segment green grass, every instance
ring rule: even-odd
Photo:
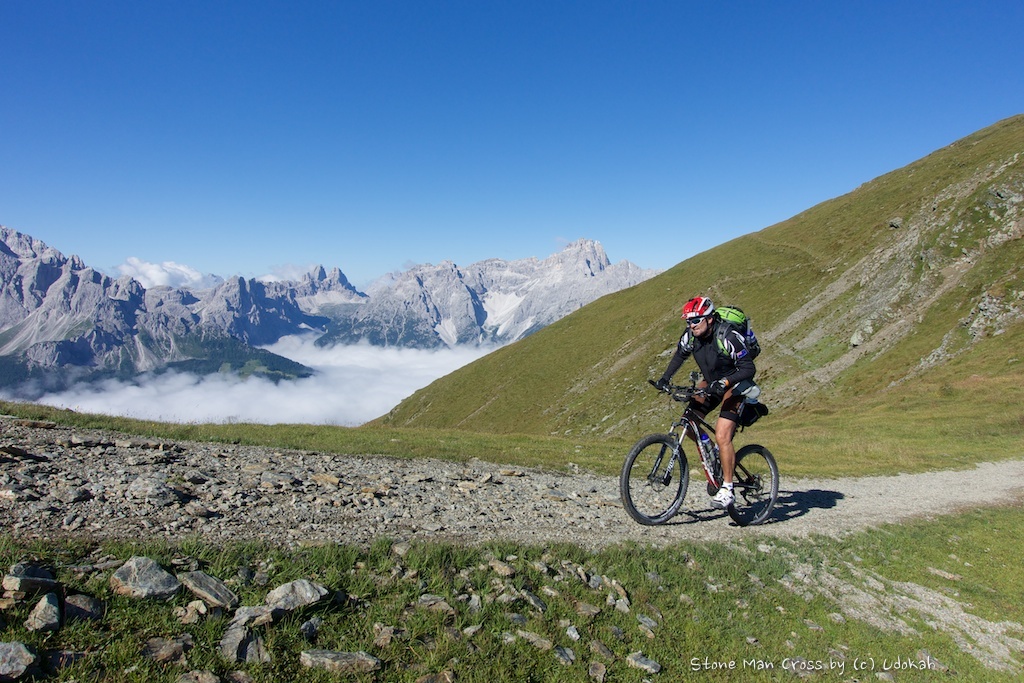
[[[917,583],[954,597],[971,606],[971,612],[991,621],[1009,620],[1024,624],[1024,585],[1021,581],[1021,553],[1019,545],[1007,541],[1020,530],[1024,516],[1020,508],[986,508],[912,524],[897,530],[888,529],[886,533],[857,536],[843,543],[844,551],[853,556],[862,556],[864,562],[890,578]]]
[[[323,620],[315,648],[372,653],[385,663],[381,671],[346,678],[365,681],[413,681],[426,674],[454,671],[458,681],[586,681],[589,662],[604,661],[612,681],[637,681],[650,676],[627,666],[624,658],[639,650],[663,666],[657,680],[787,680],[793,675],[781,668],[799,658],[835,668],[824,680],[869,680],[887,664],[917,660],[924,650],[962,680],[1010,681],[1021,672],[990,670],[956,643],[963,636],[930,626],[935,617],[904,607],[875,616],[900,619],[917,630],[916,634],[880,631],[878,625],[851,615],[849,608],[800,578],[807,567],[825,569],[855,588],[877,582],[880,596],[909,591],[911,585],[929,595],[954,597],[976,618],[1002,623],[1008,638],[1024,639],[1024,571],[1017,540],[1024,526],[1024,508],[1004,506],[855,534],[844,539],[758,540],[739,532],[733,543],[686,543],[659,550],[628,544],[590,553],[568,544],[544,548],[495,543],[480,547],[417,543],[400,559],[386,538],[365,549],[336,545],[289,550],[252,543],[213,547],[195,539],[176,547],[154,542],[93,544],[85,540],[59,545],[0,536],[0,566],[31,559],[53,566],[69,590],[87,592],[108,602],[107,616],[100,624],[74,624],[52,634],[27,633],[21,624],[33,603],[24,602],[5,612],[0,640],[25,642],[38,650],[66,649],[90,654],[61,673],[61,680],[172,681],[185,669],[148,661],[139,654],[147,638],[191,634],[196,646],[187,653],[191,669],[208,669],[221,676],[242,668],[257,681],[332,681],[336,675],[304,669],[298,664],[299,652],[315,647],[301,639],[299,624],[316,615]],[[170,569],[172,561],[188,557],[212,575],[232,582],[240,566],[267,573],[267,584],[234,585],[244,605],[259,604],[271,588],[299,577],[322,582],[341,597],[287,617],[263,630],[273,663],[230,665],[220,659],[216,648],[228,622],[214,617],[187,627],[174,620],[173,610],[192,599],[184,593],[166,603],[136,600],[111,595],[108,572],[83,574],[71,568],[107,557],[124,559],[137,554],[149,555]],[[505,633],[530,631],[574,652],[578,660],[568,667],[521,639],[505,644]],[[576,567],[624,586],[630,599],[629,614],[608,603],[618,593],[606,583],[596,590],[576,578]],[[535,593],[547,604],[544,612],[533,610],[524,601],[502,602],[510,587]],[[425,592],[441,596],[455,609],[450,616],[414,606]],[[385,648],[375,645],[374,623],[395,628],[398,636]],[[950,680],[949,671],[895,672],[916,681]],[[502,580],[487,564],[494,556],[516,567],[516,576]],[[580,617],[574,608],[579,600],[602,608],[596,617]],[[591,652],[590,641],[599,640],[615,654],[609,661]],[[480,595],[481,610],[474,614],[459,596]],[[638,615],[654,618],[653,639],[640,628]],[[853,671],[854,662],[874,662],[874,670]],[[582,638],[573,641],[565,631],[571,623]],[[521,626],[509,620],[513,612],[526,620]],[[461,632],[473,625],[481,628],[471,637]]]

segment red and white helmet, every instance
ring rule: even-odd
[[[703,318],[709,316],[714,313],[715,309],[713,302],[708,297],[695,297],[687,302],[683,307],[681,318],[689,323],[692,320]]]

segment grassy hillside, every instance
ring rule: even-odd
[[[379,421],[381,425],[566,436],[573,438],[631,438],[664,426],[673,411],[644,382],[662,372],[681,329],[678,312],[683,301],[699,293],[742,306],[752,317],[765,351],[758,360],[759,379],[774,413],[757,426],[761,438],[804,437],[792,446],[809,457],[815,440],[822,441],[840,425],[898,439],[900,423],[914,422],[936,437],[924,450],[933,455],[965,447],[1001,450],[1006,428],[1019,435],[1022,425],[1021,356],[1024,285],[1021,206],[1024,196],[1024,115],[1006,120],[788,220],[699,254],[646,283],[601,299],[523,341],[497,351],[419,391]],[[891,453],[891,441],[879,449]]]

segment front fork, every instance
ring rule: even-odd
[[[668,486],[671,482],[673,470],[676,464],[681,458],[681,446],[676,438],[676,442],[672,449],[668,452],[663,448],[647,478],[649,484],[659,486]],[[668,463],[663,463],[667,455]],[[663,471],[662,464],[666,464]]]

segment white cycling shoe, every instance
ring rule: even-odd
[[[734,503],[734,497],[732,488],[721,487],[711,501],[712,508],[725,510]]]

